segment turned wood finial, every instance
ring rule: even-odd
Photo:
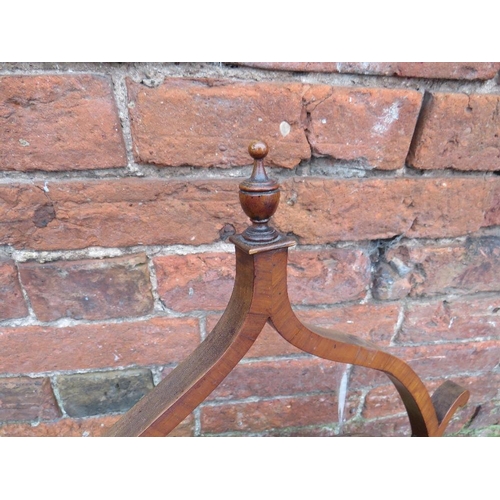
[[[239,199],[242,207],[247,216],[251,219],[252,225],[244,231],[242,235],[245,240],[252,243],[268,243],[274,241],[279,237],[279,233],[273,228],[267,225],[269,220],[275,212],[278,206],[280,197],[279,185],[277,181],[268,177],[264,167],[263,160],[268,153],[269,149],[266,143],[260,140],[251,141],[247,151],[254,160],[253,170],[250,178],[240,183]]]

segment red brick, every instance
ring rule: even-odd
[[[51,422],[42,422],[36,425],[30,424],[5,424],[0,426],[0,436],[5,437],[98,437],[103,435],[109,427],[110,427],[118,420],[119,416],[110,416],[82,419],[75,419],[65,418]]]
[[[496,371],[491,371],[481,375],[469,376],[462,376],[454,377],[454,381],[466,389],[470,391],[471,396],[468,404],[472,406],[485,403],[489,401],[495,401],[499,402],[500,398],[500,372]]]
[[[290,300],[294,305],[305,305],[330,304],[364,298],[369,285],[370,275],[370,261],[366,252],[360,249],[325,249],[316,251],[293,250],[289,252],[288,277],[288,285]]]
[[[0,123],[2,123],[2,137],[0,143],[0,170],[18,170],[22,171],[39,170],[55,171],[121,167],[126,166],[126,154],[119,120],[110,79],[94,75],[38,75],[36,76],[5,76],[0,78]]]
[[[384,349],[409,364],[419,377],[424,380],[426,385],[430,383],[426,379],[430,378],[440,381],[448,379],[455,380],[467,373],[474,373],[478,376],[491,374],[500,360],[500,345],[498,341],[491,340],[489,341],[472,341],[465,343],[451,343],[435,345],[427,345],[410,347],[404,346],[397,346]],[[354,365],[349,382],[349,387],[356,390],[369,388],[387,384],[389,380],[385,374],[375,370]]]
[[[303,353],[294,347],[280,336],[270,325],[266,324],[256,341],[245,356],[249,358],[254,358],[272,356],[279,356]],[[211,332],[221,315],[219,314],[211,314],[207,316],[206,328],[207,333]]]
[[[49,250],[84,248],[91,246],[120,247],[157,244],[162,245],[182,244],[197,245],[220,240],[220,231],[228,222],[241,230],[247,225],[247,219],[240,208],[238,196],[238,180],[203,180],[193,181],[150,180],[134,178],[130,179],[96,180],[57,182],[47,184],[55,211],[53,220],[44,226],[37,223],[35,212],[48,202],[42,190],[45,184],[27,183],[0,186],[0,198],[5,202],[0,205],[0,216],[5,223],[0,226],[0,244],[9,244],[16,247]]]
[[[432,296],[439,294],[459,294],[494,291],[500,290],[500,237],[484,237],[475,239],[467,239],[465,243],[456,243],[452,245],[418,246],[400,245],[389,248],[384,254],[384,260],[389,264],[381,263],[377,272],[374,284],[374,291],[377,298],[393,300],[409,295],[413,297]]]
[[[44,227],[37,227],[34,212],[47,203],[42,184],[28,183],[0,186],[0,217],[4,223],[0,227],[0,244],[44,250],[74,249],[92,246],[119,247],[138,245],[172,245],[177,244],[198,245],[220,241],[220,231],[229,223],[239,232],[249,225],[238,201],[238,180],[153,180],[127,179],[72,181],[60,181],[48,184],[55,211],[55,218]],[[282,202],[274,219],[276,227],[284,232],[294,232],[302,243],[319,244],[342,240],[358,240],[388,238],[401,234],[411,237],[452,237],[466,234],[497,223],[498,195],[500,191],[500,177],[491,178],[457,177],[444,179],[424,178],[333,179],[296,177],[283,182]]]
[[[398,321],[401,304],[365,303],[364,304],[340,305],[326,309],[297,312],[298,318],[306,323],[334,329],[343,333],[355,335],[365,339],[376,343],[382,347],[388,345],[394,335]]]
[[[71,327],[42,327],[38,326],[0,327],[0,372],[9,374],[92,369],[138,365],[164,365],[181,361],[189,355],[197,346],[199,342],[198,321],[192,318],[155,318],[148,320],[131,322],[87,325],[83,324]]]
[[[500,184],[500,178],[479,179],[470,177],[464,178],[455,177],[443,179],[432,178],[352,179],[338,180],[314,178],[295,178],[285,181],[282,202],[274,218],[277,227],[285,233],[293,232],[301,243],[321,244],[341,240],[355,240],[389,238],[403,234],[408,237],[422,238],[453,237],[463,235],[488,225],[487,214],[496,208],[493,194]]]
[[[351,374],[349,381],[349,388],[356,390],[370,388],[385,385],[390,382],[390,381],[386,374],[382,372],[376,370],[370,369],[363,367],[354,365]],[[405,359],[402,360],[406,361]]]
[[[158,292],[162,301],[168,308],[179,311],[190,311],[199,309],[208,310],[223,310],[227,305],[233,288],[235,271],[235,254],[217,253],[202,253],[198,254],[161,256],[153,259],[156,272],[158,287]]]
[[[376,387],[370,390],[366,396],[362,412],[362,417],[366,419],[371,419],[387,417],[403,413],[406,411],[403,403],[396,389],[393,385],[385,385]]]
[[[51,422],[43,422],[37,425],[25,424],[8,424],[0,425],[0,437],[102,437],[120,417],[120,415],[111,415],[113,416],[94,417],[82,419],[76,419],[66,418]],[[175,429],[172,432],[168,437],[187,436],[194,436],[194,421],[191,414]]]
[[[418,92],[411,90],[401,90],[377,88],[347,88],[323,86],[311,87],[305,95],[310,121],[308,126],[310,143],[314,155],[328,155],[340,160],[361,160],[369,168],[377,168],[387,170],[398,169],[404,166],[414,131],[423,96]]]
[[[289,255],[288,278],[290,299],[293,304],[327,304],[364,298],[369,284],[370,261],[365,251],[355,249],[332,249],[317,251],[292,251]],[[235,258],[233,254],[215,253],[202,253],[182,256],[176,255],[157,257],[153,260],[155,266],[158,284],[158,291],[162,300],[169,308],[182,312],[200,309],[207,310],[222,310],[227,306],[233,286],[235,271]]]
[[[345,365],[318,358],[308,357],[303,357],[296,359],[286,359],[271,361],[257,361],[238,365],[209,397],[210,400],[231,400],[249,398],[264,398],[294,395],[315,392],[334,392],[338,390],[342,375],[345,370]]]
[[[440,169],[451,168],[459,170],[499,170],[500,150],[500,96],[496,95],[478,94],[469,95],[462,93],[458,94],[434,93],[426,103],[408,161],[411,166],[422,169]]]
[[[138,254],[123,257],[104,259],[91,259],[76,261],[57,261],[45,263],[29,262],[20,264],[20,276],[36,316],[42,321],[50,321],[65,317],[80,319],[98,320],[126,316],[140,316],[151,312],[153,308],[153,301],[146,254]]]
[[[499,339],[500,315],[500,296],[499,297],[451,299],[426,303],[410,303],[406,309],[402,328],[397,338],[397,343],[430,343],[438,341],[481,340],[485,338]]]
[[[6,378],[0,379],[0,421],[5,422],[11,421],[48,420],[60,417],[61,413],[58,406],[53,393],[49,378],[40,378],[18,377],[16,378]]]
[[[310,149],[303,130],[301,93],[303,89],[301,84],[246,83],[212,80],[167,79],[161,86],[152,89],[128,80],[130,115],[136,161],[171,166],[188,165],[206,167],[218,166],[225,167],[247,165],[251,162],[247,149],[250,141],[256,138],[265,138],[270,147],[268,161],[273,165],[290,168],[310,157]]]
[[[219,434],[235,432],[259,432],[282,428],[318,425],[329,425],[338,422],[338,403],[336,395],[327,393],[310,396],[283,398],[262,401],[231,404],[216,406],[201,406],[201,430],[203,434]],[[358,402],[359,394],[350,394],[348,405]]]
[[[28,310],[24,300],[18,278],[17,269],[13,261],[11,260],[0,260],[0,320],[23,317],[28,314]]]
[[[489,209],[485,214],[485,219],[486,225],[491,226],[500,225],[500,182],[492,183],[491,196],[491,201]]]
[[[497,366],[500,359],[500,343],[497,339],[489,341],[471,341],[466,343],[446,344],[428,346],[392,348],[390,352],[406,361],[421,378],[438,377],[443,379],[454,378],[457,374],[470,373],[485,373],[490,372]]]
[[[364,62],[242,62],[237,65],[273,70],[277,70],[301,72],[318,72],[392,76],[407,77],[448,79],[479,80],[485,80],[493,78],[500,69],[500,63],[484,62]]]

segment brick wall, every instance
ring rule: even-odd
[[[269,170],[283,184],[282,202],[274,219],[277,229],[295,237],[299,245],[290,252],[289,281],[291,299],[301,319],[371,339],[409,362],[431,391],[448,377],[471,389],[471,400],[452,422],[448,433],[498,435],[500,412],[500,137],[499,63],[370,63],[0,64],[0,435],[99,435],[193,350],[216,323],[228,300],[234,275],[234,252],[227,238],[248,224],[238,203],[238,181],[250,173],[247,143],[258,137],[270,143]],[[243,361],[210,398],[177,428],[175,435],[335,435],[340,434],[409,435],[409,423],[394,388],[383,374],[315,359],[296,350],[267,327]],[[339,404],[340,386],[347,387],[345,406]]]

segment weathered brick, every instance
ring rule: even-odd
[[[408,295],[412,297],[431,296],[438,294],[459,294],[494,291],[500,291],[500,237],[483,237],[481,238],[469,238],[463,243],[455,243],[451,245],[416,246],[404,245],[393,246],[384,252],[383,261],[379,263],[378,268],[374,276],[373,293],[376,298],[392,300],[402,298]]]
[[[327,309],[304,311],[298,311],[297,315],[300,320],[306,323],[323,327],[331,328],[337,331],[348,334],[356,335],[362,338],[376,343],[382,347],[388,345],[394,335],[398,322],[401,305],[399,304],[364,303],[364,304],[339,305]]]
[[[386,385],[376,387],[370,390],[366,396],[365,399],[362,412],[362,417],[366,419],[371,419],[388,417],[392,415],[396,415],[405,412],[405,407],[394,385]]]
[[[471,396],[468,404],[472,405],[482,404],[489,401],[497,401],[500,405],[500,371],[496,370],[479,375],[467,376],[465,375],[452,378],[454,381],[470,391]]]
[[[15,377],[17,378],[4,378],[0,379],[0,422],[17,421],[31,421],[48,420],[60,417],[61,413],[55,399],[49,378],[44,378]]]
[[[389,351],[406,361],[421,378],[433,377],[442,379],[453,378],[456,374],[473,373],[484,373],[491,372],[498,365],[500,358],[500,344],[497,339],[490,341],[472,341],[465,343],[452,343],[413,347],[395,347]]]
[[[139,245],[166,245],[179,244],[198,245],[220,241],[220,231],[229,223],[239,232],[249,225],[238,201],[238,180],[152,180],[135,178],[106,180],[64,181],[48,183],[55,210],[55,218],[44,227],[36,227],[33,213],[46,203],[42,183],[24,183],[0,186],[0,244],[44,250],[73,249],[92,246],[115,247]],[[439,179],[431,178],[402,178],[338,179],[297,177],[283,181],[282,202],[274,218],[275,226],[285,233],[294,232],[302,243],[319,244],[335,241],[387,238],[402,234],[412,237],[452,237],[466,234],[497,223],[500,177],[482,179],[472,177]]]
[[[341,378],[346,366],[319,358],[307,357],[295,359],[286,359],[271,361],[257,361],[248,363],[240,363],[215,390],[209,397],[209,400],[227,401],[248,398],[264,398],[295,395],[314,392],[333,392],[338,391]]]
[[[291,168],[310,156],[310,149],[306,139],[302,121],[301,84],[247,83],[236,83],[228,81],[209,80],[167,79],[161,86],[152,89],[128,80],[130,115],[136,161],[170,166],[189,165],[205,167],[217,166],[226,167],[251,164],[247,149],[251,139],[263,137],[269,143],[270,149],[268,160],[273,165]]]
[[[12,260],[0,260],[0,320],[23,317],[27,315],[28,311],[21,289],[18,278],[16,266]]]
[[[489,211],[496,209],[494,194],[500,183],[500,178],[479,179],[454,177],[445,179],[427,178],[362,179],[337,180],[320,178],[294,178],[284,182],[283,200],[274,218],[277,227],[285,233],[292,232],[298,237],[300,242],[319,244],[342,240],[354,240],[388,238],[403,234],[407,236],[420,238],[453,237],[467,234],[487,225]]]
[[[98,437],[103,435],[109,427],[110,427],[118,420],[119,416],[112,415],[103,417],[80,419],[65,418],[50,422],[40,422],[35,425],[27,423],[5,424],[0,426],[0,437]]]
[[[9,244],[15,247],[49,250],[84,248],[91,246],[118,247],[157,244],[165,245],[180,244],[198,245],[220,240],[220,231],[227,223],[234,224],[239,231],[246,226],[246,217],[240,208],[238,196],[238,180],[207,180],[187,181],[131,178],[125,179],[75,181],[47,183],[54,208],[54,219],[45,225],[37,222],[36,211],[47,204],[43,191],[44,183],[24,183],[0,186],[0,221],[0,244]]]
[[[384,349],[409,364],[426,385],[432,382],[425,380],[431,378],[441,382],[447,379],[455,380],[467,373],[474,373],[478,376],[491,374],[496,368],[500,359],[500,344],[496,339],[487,341],[472,341],[465,343],[449,343],[436,345],[383,347]],[[355,390],[368,388],[383,385],[387,385],[389,380],[383,372],[354,365],[349,382],[349,387]]]
[[[344,433],[348,435],[357,435],[375,437],[407,437],[411,436],[411,426],[407,415],[400,415],[396,416],[392,416],[381,419],[366,420],[362,419],[354,419],[346,423],[344,427]]]
[[[478,409],[471,418],[470,424],[464,429],[461,431],[472,431],[473,435],[482,436],[499,436],[500,427],[488,430],[489,427],[494,426],[500,426],[500,400],[488,401],[476,407]]]
[[[360,366],[354,365],[349,379],[349,390],[352,389],[357,390],[361,389],[365,390],[369,388],[375,387],[388,384],[390,380],[385,373],[376,370],[370,369]],[[404,361],[407,361],[403,358]]]
[[[294,305],[305,305],[328,304],[360,299],[366,295],[370,277],[370,261],[366,251],[362,249],[345,249],[327,249],[311,251],[300,250],[293,250],[289,252],[288,272],[288,285],[290,300]]]
[[[352,74],[393,76],[406,77],[475,80],[485,80],[493,78],[500,69],[500,63],[488,62],[363,62],[246,62],[242,62],[237,65],[273,70],[277,70],[301,72],[343,73]]]
[[[434,93],[426,102],[408,160],[411,166],[422,169],[440,169],[451,168],[459,170],[500,170],[500,96],[483,94],[461,94]]]
[[[0,170],[14,170],[27,171],[40,169],[49,171],[64,170],[74,170],[121,167],[126,166],[126,154],[119,120],[110,79],[95,75],[38,75],[36,76],[8,76],[0,77],[0,119],[2,134],[0,145]]]
[[[315,155],[328,155],[340,160],[361,160],[366,168],[377,168],[387,170],[403,168],[406,159],[414,131],[423,96],[418,92],[411,90],[400,90],[377,88],[347,88],[324,86],[313,86],[305,93],[306,106],[310,119],[308,127],[310,144]]]
[[[182,361],[196,348],[199,342],[198,321],[192,318],[153,318],[148,320],[131,322],[86,325],[82,324],[71,327],[48,327],[34,326],[0,327],[0,373],[14,374],[121,367],[133,365],[165,365]]]
[[[438,341],[467,341],[488,338],[500,340],[500,296],[480,298],[449,299],[424,303],[417,302],[408,304],[401,330],[396,340],[397,343],[432,343]]]
[[[364,298],[369,282],[370,262],[366,252],[358,249],[330,249],[317,251],[292,251],[289,255],[288,278],[290,299],[293,304],[327,304]],[[226,308],[233,287],[235,271],[235,258],[233,254],[215,253],[201,253],[182,256],[176,255],[157,257],[153,260],[155,266],[160,297],[169,308],[184,312],[198,309],[211,310],[220,310]]]
[[[78,419],[65,418],[52,422],[42,422],[38,425],[22,424],[8,424],[0,425],[0,437],[89,437],[102,437],[120,417],[119,415],[111,415],[113,416],[94,417]],[[194,420],[191,414],[173,430],[168,437],[185,437],[194,435]]]
[[[201,407],[201,430],[203,434],[213,433],[218,434],[236,432],[259,432],[282,428],[308,426],[321,424],[326,425],[338,422],[338,402],[336,394],[326,393],[312,396],[295,397],[274,399],[254,402],[249,402]],[[359,398],[359,393],[351,393],[348,399],[348,406],[355,406]]]
[[[200,253],[202,254],[176,255],[157,257],[152,260],[155,267],[160,298],[168,308],[184,312],[198,309],[211,310],[223,310],[227,305],[233,288],[235,271],[235,254],[219,253]]]
[[[487,226],[491,226],[500,225],[500,182],[492,183],[491,192],[491,201],[489,209],[485,214],[485,221]]]
[[[266,324],[255,342],[249,350],[246,357],[253,358],[272,356],[281,356],[293,354],[298,354],[302,352],[294,347],[281,337],[270,325]],[[210,314],[207,316],[206,327],[207,333],[211,332],[222,314]]]
[[[146,369],[134,369],[136,370],[101,372],[91,372],[82,374],[62,375],[57,377],[57,385],[63,407],[69,416],[79,418],[117,412],[124,412],[128,410],[153,388],[151,372]]]
[[[21,280],[30,299],[35,314],[42,321],[50,321],[65,317],[94,320],[132,316],[140,316],[151,312],[153,308],[153,301],[146,254],[137,254],[128,256],[104,259],[90,259],[75,261],[55,261],[42,264],[35,262],[28,262],[19,264]]]

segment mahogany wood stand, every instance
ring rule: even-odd
[[[261,141],[253,141],[249,147],[249,153],[255,159],[251,177],[240,184],[240,203],[253,224],[241,234],[230,238],[236,249],[236,276],[233,292],[225,312],[213,330],[191,355],[118,421],[108,432],[107,436],[166,436],[213,391],[245,355],[267,322],[271,324],[283,338],[302,351],[333,361],[357,365],[381,371],[387,374],[401,397],[409,417],[413,436],[442,436],[454,412],[468,401],[469,392],[452,381],[445,381],[431,397],[416,373],[403,361],[379,348],[375,344],[355,336],[327,329],[302,324],[292,311],[287,292],[287,264],[288,248],[296,245],[293,240],[279,233],[267,223],[278,207],[280,194],[278,182],[267,177],[263,164],[269,148]]]

